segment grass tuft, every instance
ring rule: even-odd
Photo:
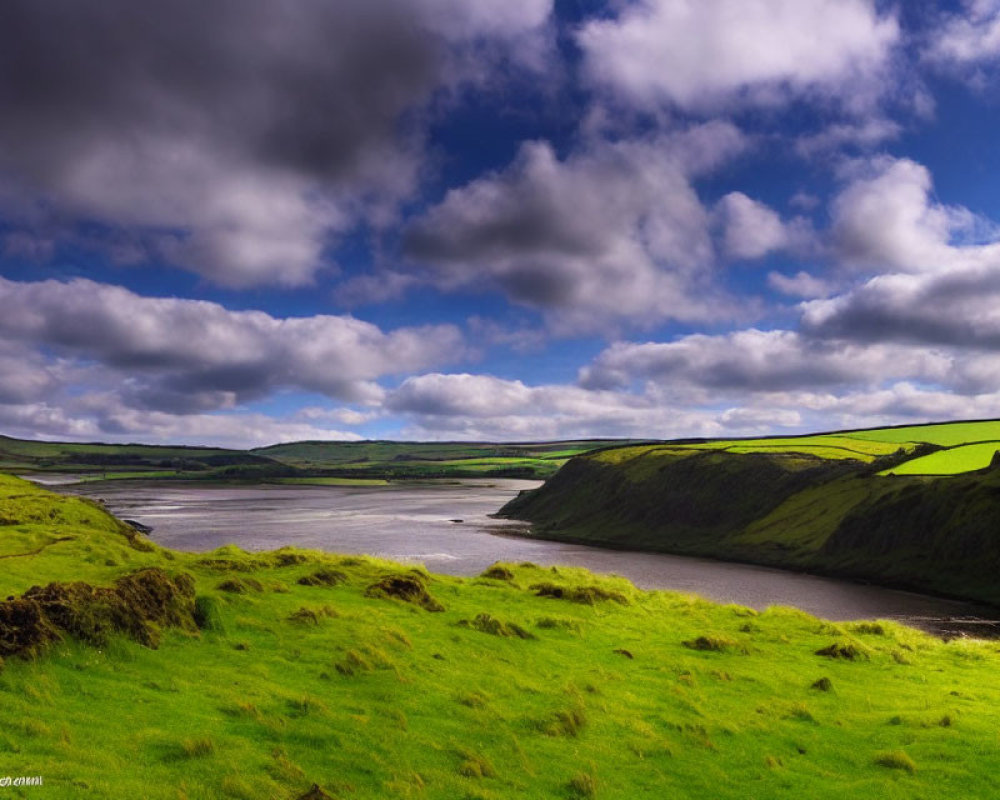
[[[901,750],[895,750],[891,751],[884,751],[876,754],[874,761],[876,765],[887,768],[902,770],[912,774],[917,771],[917,765],[910,756]]]

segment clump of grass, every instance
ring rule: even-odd
[[[810,688],[825,692],[829,692],[833,691],[833,686],[832,681],[826,676],[820,678],[811,684]]]
[[[334,666],[338,673],[346,677],[350,677],[360,673],[373,671],[374,667],[370,661],[357,651],[352,649],[347,652],[342,660],[334,664]]]
[[[321,586],[335,586],[347,580],[347,575],[341,571],[324,568],[300,578],[297,583],[304,586],[316,587]]]
[[[545,629],[564,629],[578,634],[580,630],[580,623],[575,620],[559,617],[541,617],[535,621],[536,628]]]
[[[244,702],[228,706],[222,709],[228,716],[252,719],[258,719],[262,716],[259,710],[253,703],[248,702]]]
[[[365,592],[366,597],[397,600],[422,607],[430,612],[440,612],[445,610],[444,606],[439,602],[427,591],[423,577],[414,570],[407,574],[396,574],[388,575],[368,587]]]
[[[551,717],[543,721],[540,726],[543,733],[549,736],[558,737],[577,737],[587,724],[587,716],[582,706],[574,706],[573,708],[554,712]]]
[[[222,617],[220,604],[218,599],[209,595],[200,595],[195,598],[194,611],[194,621],[199,629],[215,633],[225,633],[225,625]]]
[[[281,567],[296,566],[307,563],[312,560],[308,555],[301,553],[289,548],[282,548],[272,553],[271,558],[272,562],[277,566]]]
[[[831,658],[851,661],[864,660],[868,660],[868,654],[856,645],[849,642],[835,642],[827,646],[815,651],[815,655]]]
[[[728,652],[735,652],[746,653],[746,648],[730,638],[718,635],[703,635],[695,638],[695,639],[682,641],[682,645],[692,650],[723,653]]]
[[[11,597],[0,603],[0,657],[15,655],[34,657],[65,634],[97,646],[107,645],[111,634],[122,633],[147,647],[158,647],[162,627],[171,626],[194,631],[194,581],[189,575],[181,574],[172,578],[160,568],[144,568],[117,579],[112,587],[101,587],[82,582],[63,583],[53,582],[43,587],[34,585],[20,597]]]
[[[496,770],[488,758],[467,748],[460,748],[457,752],[461,762],[457,770],[462,776],[472,778],[491,778],[496,776]]]
[[[506,567],[500,564],[494,564],[482,573],[479,577],[505,581],[512,581],[514,578],[514,573]]]
[[[886,768],[903,770],[911,774],[917,771],[917,765],[910,756],[901,750],[878,752],[873,760],[875,764]]]
[[[629,605],[629,599],[620,592],[596,585],[584,586],[562,586],[550,583],[539,583],[529,586],[530,590],[535,592],[536,596],[556,598],[589,605],[595,605],[599,602],[612,601],[622,605]]]
[[[458,703],[470,708],[482,708],[487,705],[488,699],[486,696],[479,692],[473,692],[469,693],[463,694],[456,698]]]
[[[215,745],[211,738],[207,737],[197,737],[195,738],[184,739],[181,743],[181,751],[184,758],[200,758],[212,755],[215,751]]]
[[[855,634],[882,636],[886,636],[886,630],[883,625],[877,622],[868,622],[866,621],[853,624],[849,626],[849,630]]]
[[[793,719],[805,722],[816,722],[816,721],[812,714],[804,703],[799,702],[794,704],[790,707],[785,715],[785,719]]]
[[[592,798],[597,796],[597,780],[593,774],[580,772],[574,775],[568,783],[568,787],[571,793],[577,797]]]
[[[323,618],[336,618],[340,616],[332,607],[326,605],[319,607],[312,607],[302,606],[287,617],[288,621],[293,623],[307,625],[319,625]]]
[[[502,637],[514,637],[524,639],[536,639],[534,635],[517,624],[500,620],[486,613],[480,613],[472,620],[461,620],[458,624],[465,627],[469,627],[486,634]]]
[[[252,591],[257,592],[265,591],[263,585],[255,579],[251,578],[230,578],[219,583],[216,588],[221,591],[236,594],[245,594]]]

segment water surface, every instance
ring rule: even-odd
[[[537,486],[537,482],[513,480],[470,481],[364,487],[342,486],[219,486],[129,481],[61,486],[59,490],[103,499],[114,514],[153,527],[152,538],[163,546],[190,551],[204,551],[232,543],[253,552],[288,545],[340,553],[367,554],[399,561],[424,563],[431,571],[464,576],[477,575],[495,561],[530,561],[544,565],[572,565],[626,577],[642,588],[692,592],[719,602],[737,603],[761,610],[771,605],[793,606],[827,619],[895,618],[939,632],[963,630],[952,619],[994,613],[971,604],[885,588],[762,567],[681,556],[628,552],[526,538],[514,534],[527,530],[525,524],[488,517],[520,490]],[[988,633],[987,626],[972,624],[967,630]]]

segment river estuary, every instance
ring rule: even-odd
[[[288,545],[349,554],[369,554],[399,561],[424,563],[430,571],[465,576],[477,575],[495,561],[532,561],[542,565],[565,564],[625,576],[644,589],[665,589],[695,593],[719,602],[732,602],[762,610],[771,605],[794,606],[826,619],[895,618],[942,634],[966,629],[976,635],[996,635],[995,626],[955,624],[954,617],[981,617],[991,612],[966,603],[872,586],[767,568],[688,557],[607,550],[592,547],[524,538],[525,524],[489,518],[510,498],[538,483],[513,480],[472,480],[437,484],[374,486],[217,486],[130,481],[65,485],[58,490],[102,499],[115,515],[151,526],[153,539],[164,546],[189,551],[204,551],[232,543],[253,552]]]

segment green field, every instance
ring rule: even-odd
[[[86,500],[56,496],[17,479],[0,478],[0,594],[15,598],[0,604],[0,774],[44,777],[44,788],[6,789],[12,797],[301,799],[315,783],[335,798],[713,798],[961,798],[994,796],[1000,761],[1000,648],[990,641],[956,640],[946,643],[892,623],[828,623],[784,607],[761,613],[667,592],[640,592],[626,581],[574,569],[500,564],[478,579],[451,578],[365,557],[341,557],[290,549],[251,555],[230,547],[206,554],[174,553],[151,544]],[[51,581],[86,581],[28,592]]]
[[[682,441],[603,452],[597,458],[608,463],[615,463],[640,453],[661,454],[711,450],[739,454],[765,453],[799,455],[827,460],[850,460],[871,464],[880,459],[891,459],[893,463],[882,471],[882,475],[954,475],[983,469],[989,466],[995,452],[1000,449],[1000,421],[985,421],[946,423],[798,436],[745,439]]]
[[[993,441],[954,446],[907,461],[884,472],[888,475],[954,475],[987,468],[1000,447],[1000,441]]]
[[[625,444],[629,440],[605,440],[528,443],[407,443],[384,441],[346,442],[297,442],[245,451],[204,448],[38,442],[0,436],[0,470],[29,473],[77,473],[85,480],[119,480],[130,479],[323,483],[334,486],[337,480],[370,481],[479,477],[543,479],[555,473],[569,457],[605,447]]]

